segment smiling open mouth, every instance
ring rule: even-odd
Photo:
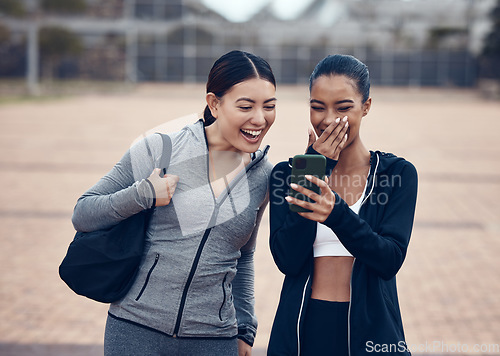
[[[258,131],[252,130],[241,129],[240,131],[244,137],[252,141],[257,140],[262,132],[262,130],[256,130]]]

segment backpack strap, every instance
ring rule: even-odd
[[[159,168],[161,169],[160,173],[160,177],[164,177],[170,164],[171,155],[172,151],[172,142],[170,137],[166,134],[158,133],[161,137],[163,142],[163,149],[160,163]],[[152,152],[146,138],[144,142],[145,142],[149,157],[151,158],[153,164],[153,168],[155,165]],[[153,201],[151,211],[154,210],[156,203],[156,199],[157,198],[153,197]],[[146,180],[150,186],[152,191],[154,192],[154,188],[151,182],[147,178]]]
[[[161,158],[160,165],[161,170],[160,175],[162,178],[167,172],[167,170],[170,164],[170,162],[172,151],[172,142],[170,136],[166,134],[160,133],[158,133],[161,137],[163,141],[163,150]]]

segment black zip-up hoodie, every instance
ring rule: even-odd
[[[351,300],[349,312],[349,353],[354,356],[372,354],[376,351],[396,355],[408,355],[398,301],[395,277],[405,258],[413,224],[417,193],[417,171],[411,163],[391,153],[371,152],[371,166],[364,198],[358,216],[335,192],[335,206],[324,224],[332,229],[344,246],[355,257],[351,280]],[[291,170],[288,162],[281,162],[274,167],[270,180],[270,248],[276,264],[285,277],[268,347],[268,355],[299,355],[301,330],[308,301],[310,297],[313,272],[313,245],[316,234],[317,223],[290,211],[284,196],[288,195]],[[331,172],[337,161],[329,160],[327,175]]]

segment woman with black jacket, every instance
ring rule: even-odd
[[[411,163],[392,154],[368,150],[363,144],[359,135],[361,121],[368,113],[371,106],[369,74],[367,66],[352,56],[332,55],[318,63],[310,77],[310,118],[315,134],[310,130],[308,154],[323,154],[327,159],[326,179],[307,178],[322,189],[320,195],[289,182],[291,170],[288,162],[281,162],[273,168],[270,185],[270,248],[276,264],[285,277],[268,347],[268,355],[363,355],[377,353],[404,355],[410,354],[406,345],[398,301],[395,277],[405,258],[413,223],[417,192],[417,172]],[[310,203],[287,196],[290,188],[311,198],[315,203]],[[296,213],[288,210],[291,203],[311,210],[307,213]]]

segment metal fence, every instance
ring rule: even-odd
[[[120,80],[168,82],[204,82],[211,67],[216,58],[229,51],[238,48],[260,55],[270,63],[278,81],[283,84],[305,83],[316,63],[327,55],[335,53],[352,54],[367,64],[370,70],[372,83],[376,85],[397,86],[448,86],[469,87],[475,85],[478,77],[478,60],[467,51],[438,50],[434,51],[427,50],[395,51],[390,48],[375,50],[364,48],[342,48],[295,45],[271,46],[248,46],[243,43],[223,45],[187,44],[172,41],[164,35],[138,35],[132,53],[127,45],[127,38],[121,34],[113,34],[105,36],[86,35],[84,39],[86,46],[84,53],[77,56],[60,58],[54,70],[53,77],[105,80]],[[17,43],[7,43],[0,46],[0,78],[25,78],[28,72],[27,44],[25,40]]]
[[[73,17],[59,16],[47,16],[36,12],[25,18],[0,17],[0,78],[28,78],[28,83],[34,84],[40,76],[48,76],[42,65],[46,60],[38,47],[38,33],[44,26],[57,26],[69,29],[81,38],[85,48],[78,56],[58,58],[51,76],[57,78],[170,82],[204,82],[212,64],[220,55],[234,49],[242,49],[260,55],[270,63],[280,84],[305,84],[316,63],[327,55],[334,53],[352,54],[367,64],[370,70],[372,83],[376,85],[397,86],[448,86],[469,87],[477,84],[481,63],[482,74],[499,73],[498,59],[485,64],[468,51],[444,49],[428,50],[425,45],[405,50],[398,49],[394,38],[363,46],[361,41],[354,41],[349,48],[335,46],[334,37],[330,38],[328,32],[322,40],[309,45],[309,35],[299,40],[288,37],[288,26],[296,26],[288,23],[275,22],[268,35],[279,33],[278,40],[267,42],[266,35],[257,30],[270,24],[265,15],[250,24],[234,24],[221,20],[219,15],[207,9],[197,0],[113,0],[105,1],[87,0],[88,7],[85,13]],[[296,25],[304,27],[304,34],[315,33],[316,23],[304,21]],[[11,33],[11,38],[6,42],[2,35],[2,26]],[[26,4],[34,2],[30,0],[21,0]],[[279,43],[272,46],[264,43]]]
[[[367,64],[370,70],[372,83],[376,85],[399,86],[452,86],[467,87],[475,85],[477,76],[477,62],[474,56],[464,51],[426,51],[396,52],[388,50],[382,53],[367,50],[362,48],[354,49],[297,46],[275,47],[254,46],[250,47],[243,46],[241,49],[260,55],[270,63],[278,81],[284,84],[306,83],[310,74],[316,63],[327,55],[335,53],[352,54]],[[139,42],[139,48],[137,62],[137,76],[140,81],[173,81],[204,82],[215,58],[235,47],[213,46],[182,46],[170,45],[161,41],[149,41],[145,43]]]
[[[329,54],[337,53],[352,54],[367,64],[370,70],[372,83],[376,85],[397,86],[448,86],[469,87],[475,85],[478,76],[477,59],[467,51],[424,51],[396,52],[388,50],[381,52],[372,51],[361,48],[350,49],[321,47],[289,46],[284,47],[242,46],[238,48],[260,55],[270,63],[279,83],[286,84],[305,83],[316,63]],[[162,40],[144,41],[139,40],[135,57],[132,61],[137,81],[172,82],[204,82],[213,63],[221,54],[236,48],[233,46],[216,46],[172,45]],[[99,48],[88,48],[81,56],[61,58],[53,73],[56,78],[72,78],[106,80],[126,80],[126,55],[124,46],[108,46],[100,44]],[[0,78],[21,78],[26,76],[27,70],[26,45],[8,45],[0,49]]]

